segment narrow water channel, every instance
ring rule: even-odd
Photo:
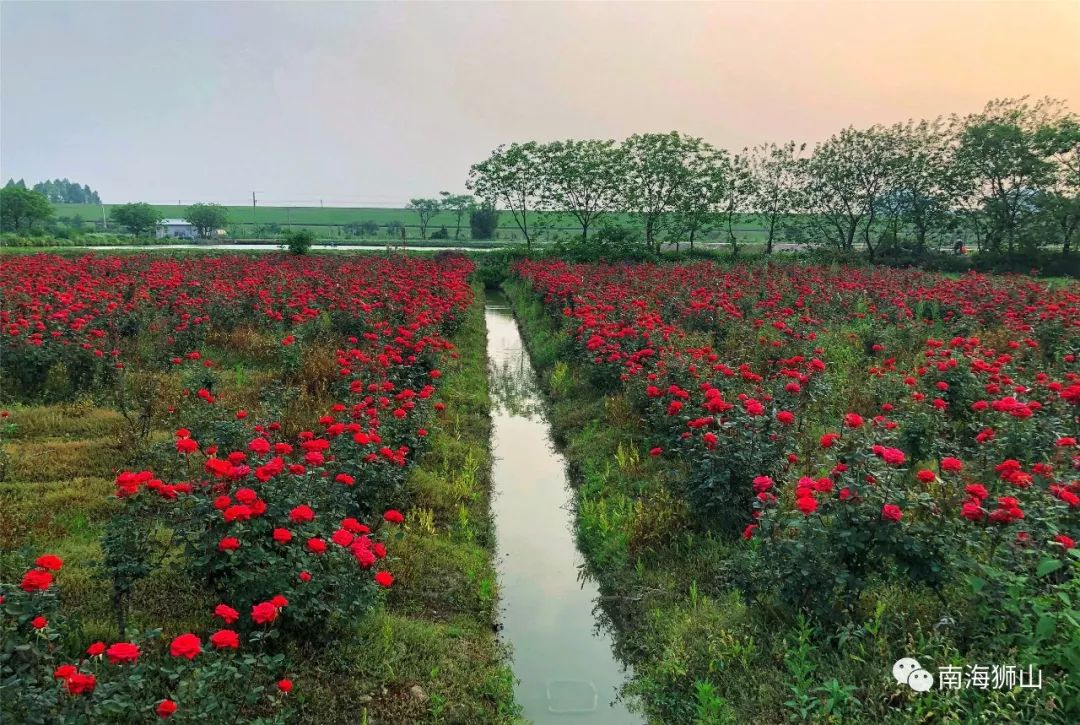
[[[499,553],[503,635],[513,648],[513,672],[519,681],[515,693],[527,719],[539,725],[554,723],[598,725],[624,725],[643,722],[615,700],[618,688],[626,680],[626,671],[613,654],[610,633],[598,624],[594,614],[599,593],[593,580],[581,575],[583,559],[575,543],[572,494],[567,477],[565,460],[554,446],[533,370],[505,296],[488,292],[485,309],[493,407],[494,498],[493,505]]]

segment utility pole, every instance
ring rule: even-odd
[[[104,205],[101,202],[100,206],[101,206],[103,220],[103,224],[104,232],[108,230],[106,213]]]
[[[255,191],[252,191],[252,200],[253,220],[253,224],[256,224],[256,202]]]

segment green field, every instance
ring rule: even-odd
[[[420,238],[417,213],[403,208],[349,207],[291,207],[269,206],[228,206],[230,234],[235,237],[266,236],[269,225],[287,228],[308,228],[325,238],[349,237],[343,226],[371,222],[381,227],[378,236],[387,236],[387,225],[402,224],[409,239]],[[537,230],[541,239],[558,234],[567,235],[581,232],[577,221],[570,215],[549,213],[529,214],[530,233]],[[72,204],[54,204],[55,218],[63,223],[78,216],[88,225],[102,226],[103,212],[107,215],[114,205]],[[764,228],[754,221],[742,220],[737,230],[740,242],[764,241]],[[432,219],[427,230],[428,237],[445,225],[451,238],[455,236],[456,216],[453,212],[440,212]],[[502,212],[498,227],[500,238],[512,241],[521,240],[521,233],[509,212]],[[166,218],[183,218],[185,207],[177,205],[153,205]],[[629,214],[619,213],[610,216],[621,223],[634,224]],[[461,239],[469,238],[468,215],[462,218]],[[714,241],[721,237],[717,231],[704,235],[705,240]]]

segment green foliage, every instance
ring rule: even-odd
[[[427,229],[433,217],[441,211],[443,207],[441,199],[431,198],[414,198],[409,200],[405,208],[416,213],[419,221],[419,227],[422,240],[427,238]]]
[[[194,226],[198,235],[203,238],[208,238],[217,230],[225,227],[228,221],[228,212],[226,208],[218,204],[210,203],[196,203],[186,208],[184,212],[184,219]]]
[[[602,224],[597,232],[591,237],[583,237],[556,241],[551,252],[556,256],[578,262],[588,262],[606,260],[646,261],[656,257],[642,243],[635,231],[626,227],[609,224]]]
[[[53,215],[53,210],[46,197],[38,191],[31,191],[19,186],[13,185],[9,181],[9,185],[0,190],[0,228],[4,231],[25,231],[41,225],[50,219]]]
[[[499,213],[492,203],[484,203],[472,207],[469,213],[470,235],[473,240],[487,240],[495,237],[499,219]]]
[[[88,185],[80,185],[65,178],[43,181],[33,185],[33,190],[46,196],[50,203],[97,204],[101,203],[98,193],[90,189]],[[13,186],[15,182],[9,179],[8,186]]]
[[[291,230],[284,235],[284,241],[290,253],[294,255],[302,255],[306,254],[314,243],[315,239],[314,235],[308,230]]]
[[[124,227],[135,236],[145,236],[151,234],[163,218],[160,212],[154,207],[148,204],[140,202],[141,203],[130,203],[112,207],[110,211],[110,217],[113,222]]]
[[[525,241],[527,248],[531,248],[532,238],[529,227],[530,211],[538,208],[543,176],[538,144],[533,141],[523,144],[513,143],[509,147],[501,146],[494,150],[489,158],[473,165],[470,169],[467,187],[483,200],[484,204],[501,207],[510,212]]]

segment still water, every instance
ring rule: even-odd
[[[493,407],[494,496],[493,505],[499,553],[503,635],[513,648],[513,671],[519,681],[515,693],[527,719],[538,724],[624,725],[643,721],[619,703],[612,704],[628,673],[613,654],[610,633],[598,624],[594,612],[599,594],[595,582],[581,575],[584,562],[574,540],[572,494],[566,475],[566,461],[553,445],[532,366],[504,296],[488,293],[485,310]]]

